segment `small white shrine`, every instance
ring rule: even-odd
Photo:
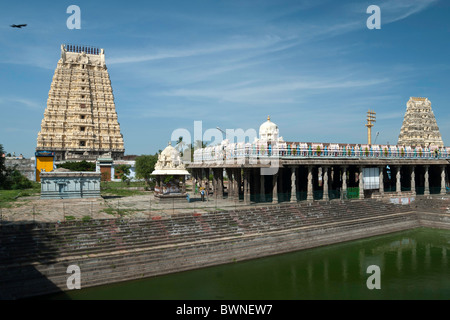
[[[161,200],[167,200],[182,199],[186,198],[186,178],[189,174],[184,165],[181,159],[180,153],[173,147],[169,141],[168,146],[162,151],[158,157],[158,160],[155,166],[155,170],[151,174],[156,177],[156,182],[154,195]]]

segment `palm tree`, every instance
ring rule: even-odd
[[[196,140],[194,146],[193,144],[189,144],[188,143],[187,148],[189,148],[191,152],[191,162],[193,162],[194,150],[195,150],[207,147],[208,142],[204,142],[201,140]]]
[[[176,144],[175,148],[180,152],[181,156],[183,156],[184,150],[188,145],[183,141],[183,137],[181,136],[180,136],[177,141]]]

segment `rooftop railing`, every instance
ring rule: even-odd
[[[218,162],[230,160],[261,159],[292,159],[315,158],[327,158],[331,159],[340,158],[362,159],[366,158],[379,159],[450,159],[450,147],[440,147],[436,146],[422,147],[418,147],[382,145],[325,144],[319,143],[270,143],[258,142],[256,143],[234,143],[203,148],[194,151],[194,163],[209,162]]]
[[[85,52],[86,54],[90,54],[99,55],[100,53],[100,49],[95,47],[83,45],[79,45],[67,44],[63,46],[67,52],[71,52],[80,53]]]

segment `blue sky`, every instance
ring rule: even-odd
[[[366,113],[369,108],[377,112],[377,120],[372,133],[380,132],[376,143],[396,143],[409,96],[429,97],[445,144],[449,145],[450,107],[450,0],[337,1],[333,0],[293,1],[264,0],[258,1],[167,1],[35,1],[5,2],[0,5],[0,142],[7,152],[23,153],[27,158],[33,155],[54,71],[60,56],[60,45],[64,43],[91,45],[106,49],[106,62],[112,83],[116,107],[127,154],[152,154],[165,147],[175,129],[184,128],[193,133],[195,121],[202,121],[203,130],[210,128],[257,130],[270,114],[285,140],[296,141],[363,143],[367,142]],[[69,30],[66,25],[68,5],[77,4],[81,10],[81,30]],[[366,26],[368,5],[378,5],[381,10],[381,30],[369,30]],[[25,29],[9,28],[12,23],[28,23]]]

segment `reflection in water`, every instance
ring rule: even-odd
[[[444,269],[447,265],[447,249],[444,247],[442,247],[442,262]]]
[[[69,296],[74,299],[450,299],[450,274],[447,269],[447,251],[450,247],[450,230],[424,229],[413,230],[323,247],[248,261],[184,272],[141,280],[69,292]],[[369,265],[378,265],[381,271],[381,290],[369,290],[365,284],[369,276],[366,271]],[[61,296],[51,296],[56,300]]]

